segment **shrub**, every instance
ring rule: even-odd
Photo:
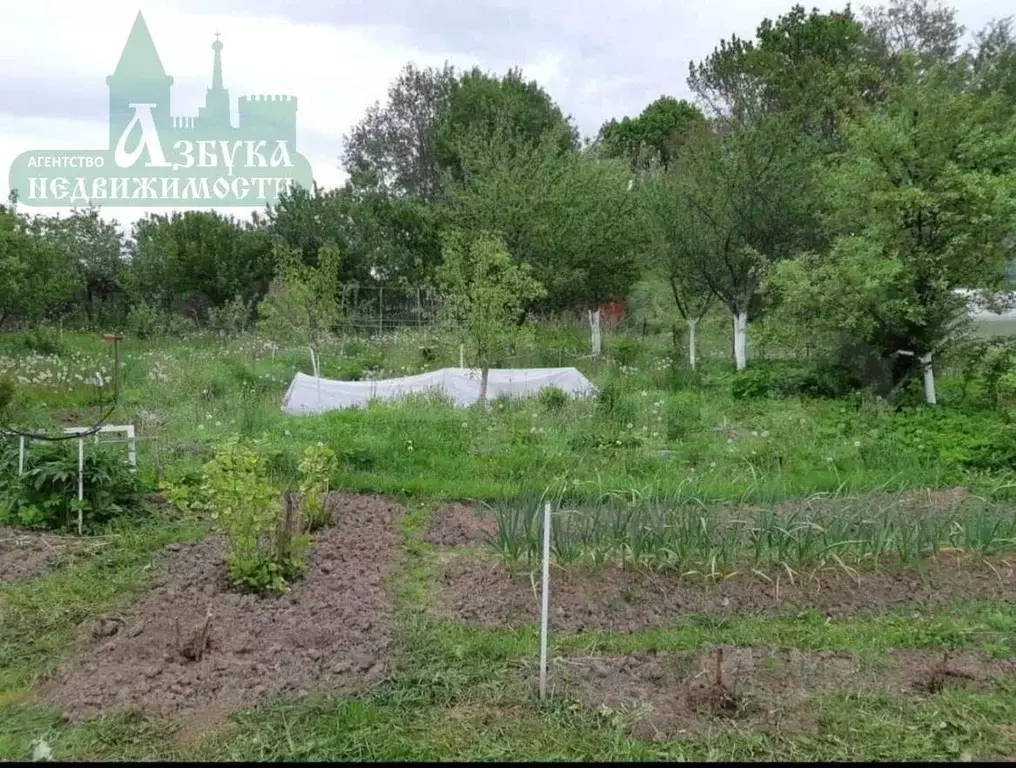
[[[208,310],[208,328],[226,337],[233,337],[244,333],[250,324],[254,313],[254,303],[250,301],[245,301],[242,296],[238,296],[219,307],[213,307]]]
[[[567,404],[569,399],[568,394],[556,387],[548,387],[541,390],[538,395],[538,400],[542,407],[551,412],[557,412],[563,410]]]
[[[628,339],[617,339],[611,346],[610,352],[612,359],[622,366],[631,366],[637,361],[641,353],[641,347],[638,342]]]
[[[770,396],[773,386],[773,377],[767,369],[759,367],[737,373],[732,380],[731,393],[734,398],[739,400],[763,398]]]
[[[112,519],[137,514],[142,508],[140,487],[136,476],[123,460],[122,453],[102,446],[88,446],[84,459],[83,473],[83,502],[78,502],[78,465],[77,440],[53,443],[33,444],[27,453],[24,474],[19,477],[17,473],[18,449],[7,448],[0,460],[0,521],[47,529],[76,529],[80,509],[84,529],[94,531]]]
[[[64,344],[57,330],[48,326],[40,326],[26,333],[20,340],[21,347],[27,351],[43,355],[61,355],[65,349]]]
[[[0,418],[2,418],[6,410],[13,404],[16,393],[16,385],[13,377],[7,374],[0,374]]]
[[[238,588],[259,592],[283,592],[292,580],[301,574],[305,566],[304,557],[310,538],[298,531],[298,522],[293,515],[291,504],[283,509],[279,491],[269,483],[266,463],[260,452],[263,442],[232,438],[217,448],[215,457],[205,465],[202,489],[211,517],[224,532],[227,539],[227,570],[232,581]]]
[[[331,477],[337,468],[336,453],[329,447],[319,442],[315,445],[306,447],[303,452],[303,458],[299,465],[299,472],[301,476],[299,488],[303,507],[309,529],[313,530],[323,526],[329,522],[330,514],[326,504],[327,495],[330,489]]]

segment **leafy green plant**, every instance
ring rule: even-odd
[[[20,341],[23,348],[28,351],[43,355],[61,355],[66,349],[58,331],[50,326],[38,326],[22,336]]]
[[[760,367],[737,373],[732,379],[731,388],[731,393],[734,398],[740,400],[764,398],[770,396],[774,382],[771,373],[764,368]]]
[[[548,387],[539,391],[538,399],[541,406],[545,409],[552,412],[559,412],[565,408],[569,399],[568,394],[556,387]]]
[[[639,358],[642,350],[640,344],[634,340],[621,338],[615,341],[611,346],[610,355],[618,364],[625,366],[632,366]]]
[[[125,463],[122,453],[102,446],[89,446],[83,461],[83,501],[78,502],[78,458],[76,440],[56,443],[33,444],[27,453],[24,475],[17,475],[17,450],[6,449],[0,459],[0,521],[47,529],[76,529],[80,509],[84,530],[94,531],[113,519],[137,514],[142,508],[140,487],[136,476]]]
[[[4,374],[0,374],[0,418],[2,418],[5,412],[11,405],[15,398],[17,388],[14,379],[10,375]]]
[[[291,581],[302,573],[305,566],[304,557],[310,538],[297,530],[299,523],[289,505],[284,511],[278,490],[270,484],[265,460],[262,455],[263,441],[233,437],[219,446],[213,459],[205,465],[202,488],[212,520],[224,531],[227,539],[227,569],[234,584],[242,589],[259,592],[284,592]]]
[[[226,337],[233,337],[244,333],[250,324],[254,311],[254,305],[252,301],[247,301],[240,294],[221,306],[210,308],[208,312],[208,327]]]
[[[304,449],[303,458],[299,465],[300,479],[299,491],[309,530],[324,526],[330,520],[330,512],[326,504],[332,475],[337,469],[337,459],[334,450],[320,442]]]

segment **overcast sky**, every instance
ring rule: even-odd
[[[30,149],[103,149],[108,139],[106,76],[112,73],[137,12],[142,10],[167,73],[174,77],[172,115],[195,115],[210,82],[214,33],[222,34],[224,79],[233,101],[245,94],[280,93],[299,97],[297,149],[310,161],[317,183],[333,187],[345,179],[339,165],[343,137],[374,100],[384,99],[388,85],[406,62],[439,66],[446,60],[460,69],[476,65],[499,73],[514,65],[541,83],[574,120],[584,136],[593,136],[605,119],[636,113],[662,93],[685,97],[688,62],[706,57],[722,37],[752,35],[760,20],[789,11],[792,0],[626,0],[466,0],[288,0],[270,3],[259,0],[99,0],[90,4],[63,0],[0,0],[0,52],[0,191],[6,199],[10,161]],[[974,30],[1014,9],[1004,0],[954,0],[961,23]],[[103,212],[125,223],[145,213],[142,209],[110,209]],[[841,2],[817,2],[820,11],[844,6]]]

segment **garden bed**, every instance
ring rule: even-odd
[[[837,567],[796,574],[792,582],[789,573],[775,569],[764,575],[743,574],[712,583],[702,577],[682,578],[678,575],[607,567],[599,568],[583,567],[553,568],[551,572],[550,621],[555,630],[574,632],[593,630],[633,631],[660,624],[687,614],[789,614],[812,609],[832,618],[864,613],[884,612],[907,606],[918,607],[944,604],[954,600],[1016,601],[1016,556],[984,558],[971,554],[965,559],[944,556],[920,569],[912,568],[850,574]],[[440,564],[435,587],[435,606],[442,618],[460,619],[478,627],[495,628],[535,623],[539,620],[539,573],[520,567],[513,572],[503,564],[465,555]]]
[[[422,535],[423,540],[434,545],[447,547],[462,546],[484,546],[489,540],[497,538],[499,528],[497,518],[487,510],[462,503],[449,503],[441,506],[430,515],[427,525]]]
[[[948,653],[900,648],[878,665],[867,664],[850,653],[827,651],[810,652],[788,649],[718,646],[695,652],[652,653],[648,651],[600,657],[573,657],[558,660],[550,679],[554,695],[577,699],[644,739],[680,739],[724,731],[749,731],[787,735],[797,733],[820,734],[821,697],[842,692],[884,694],[888,696],[925,697],[951,688],[990,693],[1011,683],[1016,672],[1016,659],[993,660],[972,652]]]
[[[102,545],[100,540],[89,540],[68,536],[62,536],[11,526],[2,526],[0,530],[0,583],[9,582],[33,578],[68,557],[87,549]]]
[[[193,723],[203,731],[235,709],[252,706],[272,695],[297,695],[319,687],[333,693],[352,693],[385,677],[390,670],[392,641],[392,605],[383,581],[397,559],[401,543],[393,522],[403,510],[382,498],[330,494],[333,524],[315,535],[305,575],[281,598],[237,594],[226,582],[223,541],[213,537],[193,544],[169,544],[161,582],[125,615],[104,617],[83,628],[85,648],[80,656],[65,662],[38,692],[39,701],[62,709],[65,720],[83,721],[122,707],[133,707],[145,713]]]

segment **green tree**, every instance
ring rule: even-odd
[[[506,129],[520,149],[535,147],[550,139],[560,151],[577,151],[579,147],[578,132],[547,92],[533,80],[527,81],[520,70],[514,68],[500,78],[475,68],[461,75],[453,84],[449,94],[447,108],[441,116],[435,132],[435,149],[438,165],[446,176],[462,182],[468,172],[463,156],[464,140],[473,141],[480,139],[490,143]]]
[[[259,216],[247,222],[208,211],[188,211],[168,216],[150,216],[136,222],[130,248],[131,262],[123,281],[133,302],[192,316],[203,322],[209,308],[223,305],[238,296],[248,300],[260,298],[267,288],[274,266],[271,239]]]
[[[697,214],[686,196],[691,190],[679,188],[680,180],[673,175],[655,174],[644,186],[650,233],[650,263],[652,271],[660,275],[669,287],[677,311],[688,329],[688,354],[691,368],[695,370],[697,363],[697,326],[715,300],[715,295],[704,275],[703,267],[712,256],[722,252],[722,244],[716,241],[717,230],[705,225],[704,217]]]
[[[767,264],[793,256],[813,242],[812,157],[807,145],[795,143],[796,133],[780,118],[768,117],[749,125],[735,125],[721,132],[702,132],[688,142],[675,163],[676,170],[665,186],[658,188],[657,225],[676,258],[685,269],[685,275],[724,303],[733,315],[734,361],[738,371],[747,366],[747,323],[759,308],[759,290]],[[673,221],[660,223],[660,217],[669,215],[677,217]]]
[[[706,121],[700,110],[686,101],[663,96],[647,106],[637,118],[624,117],[620,122],[612,119],[601,127],[598,139],[605,157],[619,158],[628,162],[632,171],[647,170],[655,165],[667,170],[687,135],[703,126]]]
[[[400,196],[411,196],[427,202],[435,202],[440,196],[441,182],[435,147],[435,133],[438,121],[446,111],[450,93],[456,81],[454,69],[446,64],[442,69],[428,68],[422,70],[408,63],[389,89],[387,103],[375,103],[344,140],[343,164],[356,188]]]
[[[311,350],[315,376],[320,376],[319,353],[321,344],[340,319],[338,296],[340,285],[338,277],[342,253],[332,245],[323,246],[318,253],[318,263],[315,268],[304,264],[299,251],[278,244],[275,249],[277,264],[276,277],[258,308],[261,330],[274,339],[304,345]]]
[[[426,281],[440,261],[440,228],[443,209],[414,197],[360,189],[347,185],[341,188],[328,190],[315,186],[313,190],[298,188],[282,195],[276,205],[266,209],[266,219],[273,236],[301,252],[304,264],[317,265],[318,251],[325,246],[337,247],[344,253],[339,276],[342,284],[363,286],[377,284],[415,287]]]
[[[741,123],[750,123],[768,114],[779,114],[806,137],[825,143],[836,140],[838,122],[844,113],[850,114],[877,91],[881,76],[874,61],[874,44],[865,29],[849,9],[824,13],[814,10],[808,13],[799,4],[774,21],[766,18],[758,26],[754,40],[733,37],[724,41],[703,61],[690,63],[688,85],[709,115]]]
[[[459,138],[462,179],[447,178],[449,218],[453,225],[466,230],[495,232],[503,238],[512,257],[531,266],[537,279],[547,288],[546,307],[553,309],[584,309],[625,295],[641,274],[645,235],[638,195],[629,193],[628,170],[621,161],[596,162],[563,146],[561,136],[548,132],[537,145],[517,136],[510,124],[502,124],[492,136],[483,130]]]
[[[12,196],[9,206],[0,205],[0,327],[17,323],[30,324],[52,318],[55,313],[68,307],[81,287],[79,275],[68,253],[45,237],[45,221],[40,217],[30,219],[16,212],[16,199]]]
[[[824,174],[828,225],[835,238],[831,251],[779,264],[770,282],[781,297],[785,311],[814,330],[842,331],[871,348],[884,369],[881,381],[871,382],[886,394],[896,391],[948,344],[967,315],[968,297],[956,289],[975,290],[988,302],[1002,283],[1005,263],[1012,256],[1011,235],[1016,214],[1016,127],[1002,98],[955,90],[955,72],[940,68],[925,72],[923,62],[912,56],[908,83],[893,89],[892,98],[881,108],[873,108],[846,130],[846,146]]]
[[[43,237],[64,252],[76,269],[83,293],[77,304],[85,311],[88,321],[94,322],[104,315],[112,303],[122,292],[120,277],[125,265],[124,254],[124,237],[116,223],[103,220],[96,208],[90,207],[82,210],[75,209],[67,218],[53,217],[43,221]]]
[[[533,276],[529,266],[513,260],[502,239],[493,233],[474,235],[458,229],[446,232],[443,252],[444,260],[438,271],[438,282],[441,287],[447,320],[456,327],[476,352],[481,370],[480,403],[485,402],[492,354],[499,348],[517,339],[520,331],[519,321],[523,318],[526,305],[544,295],[545,289]]]

